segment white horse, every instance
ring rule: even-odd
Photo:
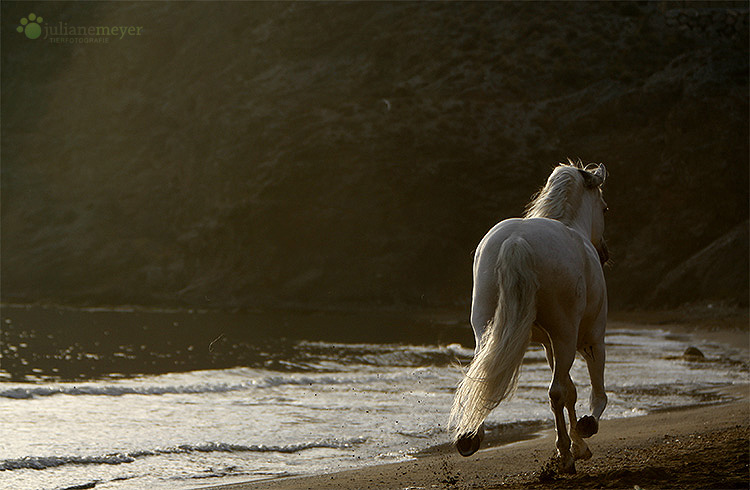
[[[524,219],[507,219],[494,226],[480,242],[474,258],[471,320],[476,342],[475,355],[456,392],[451,413],[451,425],[456,446],[461,455],[469,456],[478,450],[483,434],[483,422],[492,410],[515,390],[524,354],[530,342],[542,343],[553,374],[549,396],[555,420],[560,471],[575,473],[574,459],[590,459],[591,452],[583,440],[598,432],[598,422],[607,402],[604,386],[605,345],[604,340],[607,311],[606,286],[602,267],[608,256],[603,236],[606,205],[600,189],[607,175],[604,165],[590,165],[586,167],[571,163],[556,166],[538,196],[528,205]],[[592,415],[575,420],[576,389],[569,374],[577,350],[586,360],[591,382],[590,404]],[[566,430],[564,407],[568,413],[570,429]]]

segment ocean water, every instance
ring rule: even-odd
[[[454,388],[461,377],[457,364],[467,364],[472,354],[470,329],[457,322],[392,315],[361,315],[218,314],[203,312],[151,312],[3,307],[2,364],[0,384],[0,489],[191,489],[216,484],[324,472],[408,459],[447,441],[446,422]],[[626,417],[675,406],[717,401],[716,388],[748,380],[747,354],[743,347],[720,345],[663,330],[619,327],[609,329],[606,379],[609,398],[605,418]],[[534,347],[527,352],[516,397],[496,409],[489,419],[490,439],[504,440],[552,426],[546,393],[550,375],[542,350]],[[571,374],[579,389],[579,414],[587,413],[588,381],[584,362],[578,358]],[[688,345],[698,346],[707,357],[703,362],[688,362],[680,356]]]

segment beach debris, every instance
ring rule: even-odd
[[[439,482],[449,487],[456,486],[460,480],[460,471],[453,472],[453,467],[444,457],[441,461],[441,468],[443,475],[443,479]]]
[[[555,454],[543,464],[539,471],[536,473],[538,481],[542,483],[547,483],[556,480],[558,477],[559,457]]]
[[[705,355],[697,347],[691,346],[685,350],[683,354],[683,358],[688,361],[701,361],[705,360]]]
[[[221,333],[218,337],[211,342],[210,343],[208,348],[209,352],[213,352],[213,347],[215,343],[224,337],[224,333]]]

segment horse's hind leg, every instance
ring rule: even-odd
[[[606,358],[604,341],[592,345],[582,351],[586,361],[591,381],[591,386],[590,407],[592,412],[592,416],[584,416],[578,422],[579,432],[582,437],[589,437],[598,432],[598,422],[607,404],[607,397],[604,386],[604,368]]]
[[[592,454],[586,443],[578,432],[577,427],[577,420],[575,406],[577,399],[577,390],[569,374],[566,380],[567,381],[565,401],[565,406],[568,413],[569,429],[569,434],[572,441],[571,449],[574,460],[584,459],[582,460],[591,459]]]
[[[577,390],[569,375],[567,378],[568,384],[565,403],[566,408],[568,412],[568,417],[570,428],[570,435],[572,442],[572,453],[575,460],[583,459],[584,460],[592,458],[592,453],[583,439],[578,430],[575,406],[577,399]]]
[[[476,435],[462,435],[455,444],[458,451],[462,456],[467,457],[473,455],[479,448],[484,437],[484,424],[482,424]]]
[[[565,421],[564,409],[570,399],[569,389],[572,385],[568,374],[575,356],[575,346],[564,342],[552,342],[554,360],[553,365],[553,378],[549,390],[550,403],[554,415],[556,428],[556,445],[560,459],[560,470],[564,473],[575,473],[575,467],[573,455],[571,451],[571,439],[568,433]],[[575,393],[573,393],[573,400],[575,400]]]
[[[568,419],[570,428],[569,433],[572,443],[571,449],[574,460],[591,458],[592,454],[586,443],[578,433],[576,425],[577,421],[575,406],[577,399],[577,390],[568,373],[566,381],[565,407],[568,413]],[[543,344],[548,364],[554,372],[554,360],[551,346],[547,343]]]
[[[481,342],[485,332],[494,315],[497,304],[497,298],[491,287],[487,286],[487,278],[475,277],[474,287],[472,301],[471,318],[471,322],[475,337],[475,356],[481,348]],[[456,448],[461,455],[467,457],[472,455],[479,449],[484,436],[484,424],[482,424],[476,434],[461,434],[455,443]]]

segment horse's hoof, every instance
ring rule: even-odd
[[[591,459],[593,455],[590,449],[586,445],[582,448],[574,445],[572,449],[573,456],[575,460],[586,460]]]
[[[592,415],[587,415],[580,418],[577,422],[576,426],[576,430],[579,436],[583,438],[588,438],[592,436],[598,432],[598,422]]]
[[[468,434],[459,437],[455,444],[458,451],[462,456],[467,457],[473,455],[479,449],[484,433],[483,427],[480,427],[479,431],[474,435]]]
[[[558,465],[558,472],[562,474],[576,474],[575,461],[571,458],[569,462],[565,463],[561,460],[559,460]]]

